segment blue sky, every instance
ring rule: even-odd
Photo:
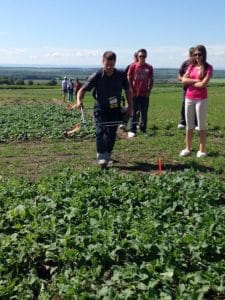
[[[206,1],[202,0],[143,0],[139,1],[131,0],[116,0],[112,1],[104,0],[69,0],[65,1],[55,0],[0,0],[0,65],[7,64],[26,64],[82,66],[87,65],[96,66],[100,64],[102,53],[106,50],[114,50],[117,54],[117,66],[125,66],[132,61],[133,53],[140,48],[146,48],[149,54],[148,61],[155,67],[172,67],[177,68],[187,56],[189,47],[199,44],[205,44],[208,54],[208,61],[216,68],[225,68],[225,0]]]

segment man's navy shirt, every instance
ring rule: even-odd
[[[109,99],[113,97],[115,97],[118,101],[118,105],[120,106],[122,90],[127,90],[129,87],[129,83],[125,73],[122,71],[116,69],[115,68],[113,74],[111,76],[107,76],[105,71],[103,70],[105,69],[100,69],[100,70],[92,74],[84,84],[83,86],[84,90],[89,91],[93,89],[93,95],[95,99],[95,108],[99,108],[104,109],[104,108],[109,109]]]

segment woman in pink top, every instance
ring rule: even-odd
[[[183,75],[182,83],[187,86],[185,102],[185,113],[187,125],[186,128],[186,148],[180,152],[180,156],[188,156],[190,153],[192,145],[193,131],[195,125],[194,122],[195,112],[196,112],[199,130],[200,138],[200,142],[199,149],[197,153],[198,158],[206,156],[206,152],[205,148],[206,144],[206,115],[208,102],[207,97],[208,97],[207,86],[208,83],[213,74],[213,67],[206,62],[207,53],[206,48],[202,45],[200,45],[195,47],[193,62],[189,66],[184,76]]]

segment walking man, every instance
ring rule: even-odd
[[[83,106],[83,99],[86,92],[93,90],[93,96],[95,100],[94,109],[94,114],[96,129],[97,163],[103,166],[107,166],[111,158],[111,156],[115,142],[117,129],[119,121],[121,121],[121,102],[122,90],[124,90],[126,98],[128,104],[126,113],[129,118],[132,112],[132,93],[126,76],[124,72],[116,69],[115,67],[116,59],[116,54],[111,51],[106,51],[103,55],[103,68],[92,74],[79,90],[77,96],[77,106],[78,108]]]

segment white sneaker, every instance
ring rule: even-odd
[[[98,164],[102,166],[106,166],[107,164],[107,160],[103,159],[99,159],[97,162]]]
[[[178,127],[176,128],[181,129],[185,129],[186,127],[186,126],[182,124],[178,124]]]
[[[128,133],[128,138],[133,138],[135,135],[135,133],[130,131]]]
[[[120,124],[119,127],[121,129],[125,129],[126,126],[124,124]]]
[[[199,127],[197,126],[196,125],[195,130],[199,131]]]
[[[204,152],[198,151],[196,156],[198,157],[196,158],[202,158],[207,156],[208,155]]]
[[[97,153],[97,164],[102,165],[102,166],[107,164],[107,155],[104,153]]]
[[[185,157],[190,155],[190,151],[186,149],[183,149],[180,153],[181,158],[182,157]]]
[[[107,162],[107,165],[108,167],[113,165],[114,161],[110,158]]]
[[[111,166],[113,164],[113,160],[111,158],[111,153],[105,153],[107,162],[107,166]]]

